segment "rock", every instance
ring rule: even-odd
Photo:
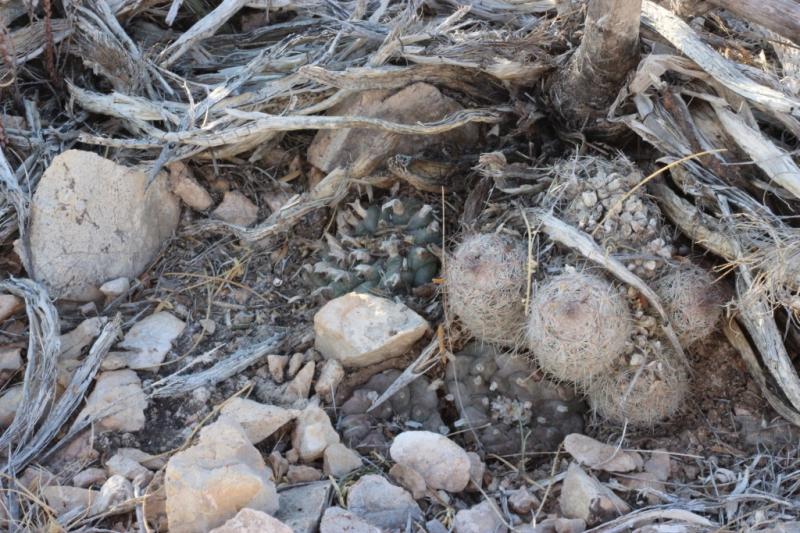
[[[367,366],[403,354],[428,331],[429,327],[425,320],[406,306],[386,299],[366,294],[350,293],[330,301],[318,311],[314,318],[314,327],[316,336],[315,347],[325,358],[338,360],[345,368]]]
[[[535,527],[530,528],[530,533],[581,533],[586,530],[586,523],[580,519],[556,518],[549,518],[542,521]]]
[[[630,509],[628,505],[618,497],[608,488],[584,472],[581,467],[573,462],[569,467],[561,489],[560,506],[563,515],[568,518],[580,518],[590,525],[601,523],[619,515],[627,513]]]
[[[274,484],[269,478],[271,474],[260,453],[250,442],[243,428],[234,420],[222,415],[216,422],[201,430],[197,444],[172,456],[169,460],[165,472],[166,508],[170,533],[204,532],[221,525],[245,507],[273,514],[278,508],[278,498]]]
[[[428,487],[435,489],[441,489],[453,492],[459,492],[465,489],[470,480],[470,471],[471,463],[466,451],[445,436],[436,433],[425,431],[407,431],[396,436],[389,451],[393,460],[399,464],[403,464],[417,471],[425,480]]]
[[[80,472],[73,477],[72,482],[73,486],[80,488],[87,488],[93,485],[101,485],[107,480],[107,475],[104,469],[98,468],[89,468]]]
[[[476,491],[482,487],[483,483],[483,478],[486,470],[486,466],[477,453],[473,452],[467,452],[467,455],[470,461],[470,469],[469,473],[470,477],[470,482],[468,487]]]
[[[238,191],[229,191],[224,193],[223,200],[212,213],[213,217],[235,225],[244,226],[249,226],[257,221],[258,209],[248,198]]]
[[[504,533],[508,531],[507,527],[503,523],[501,519],[502,515],[494,502],[484,501],[468,509],[461,510],[456,513],[454,521],[454,533]]]
[[[112,299],[126,293],[130,290],[130,280],[126,277],[120,277],[106,282],[101,285],[99,289],[102,294],[108,299]]]
[[[527,488],[521,487],[510,493],[508,499],[510,509],[514,512],[521,515],[526,515],[539,506],[540,502]]]
[[[471,124],[442,135],[432,136],[402,135],[394,133],[361,128],[333,130],[319,130],[308,149],[307,158],[310,163],[326,173],[337,167],[347,168],[350,177],[363,177],[383,165],[388,158],[397,154],[415,154],[436,143],[447,142],[457,146],[467,146],[476,142],[478,129]],[[409,124],[437,121],[462,108],[457,102],[444,95],[432,85],[425,83],[416,83],[393,93],[385,90],[362,91],[330,109],[328,115],[354,115],[379,118]]]
[[[257,444],[294,419],[299,415],[299,411],[281,408],[277,406],[264,404],[251,400],[237,397],[227,401],[220,413],[235,420],[242,426],[251,443]]]
[[[59,484],[59,478],[53,474],[50,470],[37,465],[31,465],[25,469],[21,476],[19,476],[18,480],[20,484],[30,491],[36,493],[43,487],[48,486],[55,486]]]
[[[167,458],[163,455],[155,456],[136,448],[124,447],[117,449],[117,455],[130,459],[140,464],[150,470],[157,470],[163,468],[167,462]]]
[[[348,510],[352,512],[370,524],[383,529],[404,529],[408,520],[422,520],[421,510],[410,494],[402,488],[392,484],[379,475],[370,474],[362,477],[355,484],[350,487],[347,500]]]
[[[288,468],[287,479],[290,484],[297,484],[321,480],[322,474],[318,469],[304,465],[293,465]]]
[[[315,384],[315,393],[326,400],[331,400],[339,384],[345,376],[344,370],[340,362],[334,359],[330,359],[325,361],[321,368],[319,376]]]
[[[10,294],[0,294],[0,322],[4,321],[24,307],[24,303],[22,299]]]
[[[269,465],[273,473],[275,481],[278,482],[288,473],[289,466],[289,461],[276,451],[272,451],[268,457]]]
[[[180,209],[178,200],[168,189],[165,173],[159,174],[154,182],[147,188],[148,176],[145,171],[126,167],[87,151],[69,150],[54,158],[42,176],[32,200],[30,218],[30,260],[35,278],[46,286],[51,296],[68,300],[89,301],[102,297],[98,287],[106,281],[121,277],[135,278],[140,275],[156,256],[165,240],[172,235],[178,224]]]
[[[296,533],[315,533],[320,523],[320,519],[325,508],[329,506],[330,496],[332,489],[332,484],[328,481],[322,481],[300,486],[290,487],[280,492],[280,508],[274,516],[282,521]]]
[[[320,525],[319,533],[381,533],[382,530],[366,522],[354,514],[340,507],[334,506],[325,510]]]
[[[284,379],[284,371],[289,359],[287,355],[276,355],[268,355],[267,360],[269,372],[273,379],[277,383],[282,383]]]
[[[150,477],[152,474],[149,470],[131,458],[118,454],[116,454],[108,459],[105,464],[106,468],[111,475],[120,475],[129,480],[134,480],[137,476],[142,475]]]
[[[120,475],[113,475],[104,483],[97,498],[93,503],[90,510],[90,514],[94,515],[104,513],[116,514],[131,511],[135,506],[133,486],[129,480]]]
[[[59,486],[58,485],[41,487],[40,492],[49,507],[54,511],[57,516],[62,516],[68,513],[73,513],[77,514],[81,511],[89,510],[97,499],[100,493],[99,491],[67,486]]]
[[[340,437],[333,427],[328,416],[323,409],[315,405],[311,404],[301,412],[297,420],[297,424],[293,434],[292,445],[303,461],[309,462],[321,458],[327,446],[340,442]]]
[[[654,475],[657,480],[665,482],[669,479],[671,472],[671,459],[669,453],[665,450],[653,450],[650,455],[650,457],[644,464],[645,471]]]
[[[390,469],[388,473],[394,480],[404,488],[411,492],[413,498],[417,500],[423,497],[427,491],[427,485],[423,477],[417,471],[410,467],[402,464],[395,464]]]
[[[285,394],[288,401],[294,401],[300,399],[307,399],[309,395],[314,374],[315,366],[315,361],[308,361],[296,375],[292,381],[287,385]]]
[[[440,520],[436,519],[433,519],[426,522],[425,526],[428,533],[449,533],[449,529],[444,526]]]
[[[153,314],[133,325],[119,344],[119,347],[129,352],[127,356],[127,366],[133,369],[157,370],[164,360],[166,355],[172,347],[172,343],[183,331],[186,325],[183,321],[168,312],[162,311]]]
[[[23,388],[21,385],[18,385],[7,388],[0,396],[0,428],[4,429],[11,425],[16,415],[18,409],[23,397]]]
[[[363,463],[361,457],[354,451],[348,448],[343,443],[334,443],[327,446],[323,454],[323,470],[325,475],[337,478],[344,476],[361,467]]]
[[[76,328],[69,332],[60,336],[61,349],[59,359],[77,359],[81,356],[83,349],[90,345],[95,338],[99,335],[107,321],[106,317],[94,317],[82,321]]]
[[[117,370],[125,368],[128,363],[128,352],[119,352],[115,351],[113,352],[109,352],[102,360],[100,368],[105,371]]]
[[[293,533],[292,529],[282,522],[264,512],[245,508],[238,512],[234,517],[230,519],[221,526],[212,530],[211,533]]]
[[[304,355],[298,352],[293,354],[289,360],[288,366],[286,374],[289,378],[293,378],[296,374],[300,368],[303,363],[304,359]]]
[[[112,413],[102,417],[94,426],[101,431],[122,431],[133,432],[141,430],[145,424],[145,418],[144,411],[147,406],[147,400],[141,386],[141,381],[135,372],[131,370],[119,370],[115,371],[104,372],[97,377],[95,385],[87,400],[86,405],[77,419],[107,413]]]
[[[200,211],[204,211],[210,208],[213,203],[213,199],[203,186],[199,184],[192,174],[191,169],[183,162],[177,161],[167,165],[169,172],[169,185],[172,192],[180,198],[185,204],[194,209]]]
[[[648,472],[628,474],[620,478],[621,484],[631,490],[644,495],[650,505],[655,505],[662,503],[662,499],[654,491],[665,493],[665,483],[657,478],[655,474]]]
[[[582,434],[573,433],[564,438],[564,448],[579,463],[596,470],[601,470],[609,472],[629,472],[643,466],[642,456],[635,452],[627,452],[616,447],[598,441]]]
[[[22,368],[21,348],[4,348],[0,350],[0,372],[14,373]]]

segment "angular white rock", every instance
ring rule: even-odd
[[[321,369],[315,385],[315,390],[316,394],[323,398],[330,400],[335,393],[337,387],[344,377],[345,373],[343,368],[340,362],[334,359],[328,359],[323,365]]]
[[[347,501],[348,510],[372,525],[387,530],[398,530],[403,529],[410,518],[412,521],[422,519],[422,512],[418,505],[406,490],[390,483],[384,478],[378,475],[371,474],[362,477],[349,488]]]
[[[147,406],[147,400],[141,386],[141,382],[136,373],[131,370],[119,370],[102,373],[98,376],[94,388],[88,398],[84,408],[77,419],[99,414],[103,417],[95,425],[96,429],[103,431],[123,431],[132,432],[141,430],[145,424],[145,418],[144,411]]]
[[[390,455],[395,462],[405,465],[417,471],[423,478],[429,488],[446,490],[452,492],[459,492],[465,489],[470,480],[471,463],[466,451],[457,444],[443,435],[427,431],[407,431],[396,436],[390,448]]]
[[[270,480],[271,474],[260,453],[250,442],[244,430],[235,420],[222,416],[216,422],[201,430],[197,444],[172,456],[167,465],[165,474],[166,508],[170,533],[203,533],[222,525],[245,507],[273,514],[279,508],[278,497],[274,483]]]
[[[291,529],[287,525],[266,513],[257,510],[245,508],[238,512],[234,517],[230,519],[222,525],[210,531],[210,533],[293,533]]]
[[[323,454],[323,471],[328,476],[332,476],[336,478],[343,476],[361,467],[363,463],[361,457],[355,452],[341,443],[334,443],[327,446]]]
[[[499,509],[493,501],[484,501],[468,509],[464,509],[457,512],[454,521],[454,533],[484,533],[488,532],[499,533],[504,533],[508,531],[500,517],[502,516]]]
[[[148,176],[145,171],[119,165],[94,153],[80,150],[69,150],[54,158],[40,180],[32,200],[30,222],[30,260],[35,279],[43,283],[54,297],[70,300],[87,301],[102,297],[98,287],[106,281],[121,277],[134,278],[141,274],[155,257],[165,240],[172,235],[178,224],[180,209],[178,199],[168,189],[166,173],[160,173],[148,189]]]
[[[309,395],[313,378],[315,367],[315,361],[308,361],[295,376],[291,382],[287,385],[285,393],[287,401],[294,401],[298,399],[307,399]]]
[[[292,439],[292,445],[303,461],[309,462],[321,458],[327,446],[340,442],[340,437],[332,425],[330,419],[324,410],[314,404],[310,404],[299,415]]]
[[[183,321],[168,312],[162,311],[151,315],[133,325],[119,344],[119,347],[128,351],[127,359],[127,366],[133,369],[157,370],[171,348],[173,342],[183,331],[186,325]]]
[[[637,452],[627,452],[614,446],[605,444],[583,434],[574,433],[565,437],[563,444],[566,451],[571,454],[576,461],[593,469],[611,472],[629,472],[643,466],[643,460]]]
[[[334,506],[325,510],[320,523],[319,533],[382,533],[382,530],[366,522],[353,513],[339,507]]]
[[[428,331],[429,325],[423,318],[403,304],[368,294],[350,293],[330,301],[318,311],[314,318],[315,338],[315,347],[325,358],[338,360],[344,367],[363,367],[403,354]]]
[[[282,408],[278,406],[264,404],[251,400],[236,397],[229,400],[221,410],[222,414],[235,420],[241,425],[251,443],[255,444],[267,438],[280,428],[298,416],[300,411]]]
[[[59,359],[78,359],[82,351],[98,336],[107,322],[107,318],[103,317],[93,317],[83,321],[73,330],[60,336],[61,349]]]
[[[130,280],[126,277],[119,277],[102,284],[99,289],[102,294],[108,298],[115,298],[127,292],[130,288]]]

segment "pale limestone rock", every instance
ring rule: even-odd
[[[415,154],[434,144],[448,142],[458,147],[472,145],[477,139],[478,129],[472,124],[436,136],[406,135],[361,128],[332,130],[320,130],[309,147],[307,157],[310,163],[324,172],[329,172],[338,167],[347,168],[348,175],[356,178],[365,176],[384,164],[389,157],[398,154]],[[409,124],[437,121],[462,108],[456,101],[444,95],[432,85],[425,83],[416,83],[397,91],[377,90],[361,91],[329,110],[328,115],[354,115],[372,117]]]
[[[325,474],[337,478],[345,475],[362,466],[362,459],[356,452],[348,448],[343,443],[334,443],[327,446],[323,454],[323,470]]]
[[[304,359],[303,353],[298,352],[293,354],[289,360],[288,367],[286,371],[286,376],[289,378],[293,378],[302,366]]]
[[[23,398],[23,387],[20,385],[16,385],[8,388],[0,394],[0,428],[5,429],[12,423],[16,415],[18,409]]]
[[[230,519],[222,525],[210,531],[210,533],[293,533],[292,529],[282,522],[264,512],[246,508],[238,512],[234,517]]]
[[[108,281],[102,284],[99,289],[102,294],[108,299],[112,299],[126,293],[130,290],[130,279],[126,277],[120,277]]]
[[[11,316],[24,307],[24,303],[23,300],[14,295],[8,294],[0,294],[0,322],[4,321]]]
[[[396,436],[390,448],[390,455],[396,463],[405,465],[417,471],[425,480],[428,487],[435,489],[441,489],[453,492],[459,492],[465,489],[470,480],[471,463],[466,451],[457,444],[443,435],[426,431],[407,431]]]
[[[501,519],[502,514],[493,501],[484,501],[468,509],[464,509],[457,512],[454,521],[454,533],[504,533],[508,531],[507,527],[503,523]]]
[[[576,461],[595,470],[601,470],[609,472],[629,472],[643,466],[642,456],[635,452],[627,452],[614,446],[602,443],[585,435],[574,433],[565,437],[563,444],[566,451],[571,454]]]
[[[223,200],[212,213],[213,217],[235,225],[244,226],[248,226],[257,221],[258,209],[248,198],[238,191],[229,191],[224,193]]]
[[[334,359],[329,359],[324,362],[321,369],[315,384],[315,393],[326,400],[331,400],[339,384],[343,379],[345,375],[344,369],[339,361]]]
[[[314,325],[316,337],[315,344],[316,348],[325,358],[338,360],[345,368],[367,366],[403,354],[428,331],[429,325],[422,317],[404,305],[382,298],[367,294],[350,293],[330,301],[318,311],[314,318]]]
[[[427,485],[423,477],[417,471],[410,467],[402,464],[395,464],[390,469],[388,473],[395,481],[410,492],[415,500],[422,498],[426,493],[427,489]]]
[[[106,281],[120,277],[136,278],[156,256],[165,240],[172,235],[178,224],[180,209],[178,200],[168,189],[166,173],[161,173],[148,188],[148,174],[142,170],[122,166],[91,152],[76,150],[69,150],[55,157],[40,179],[32,200],[30,220],[30,260],[34,277],[45,285],[52,296],[68,300],[89,301],[103,296],[98,287]]]
[[[382,530],[366,522],[353,513],[339,507],[335,506],[325,510],[320,525],[319,533],[382,533]]]
[[[411,495],[404,489],[390,483],[379,475],[370,474],[362,477],[349,488],[347,502],[348,510],[367,522],[379,528],[391,530],[405,528],[408,519],[417,520],[422,518],[421,510]]]
[[[101,468],[88,468],[80,472],[73,477],[72,482],[73,486],[80,488],[87,488],[93,485],[102,485],[107,479],[107,475],[105,470]]]
[[[119,344],[119,348],[127,350],[127,366],[134,369],[158,370],[158,366],[162,363],[172,346],[172,342],[180,336],[186,325],[183,321],[168,312],[162,311],[151,315],[133,325]]]
[[[87,400],[86,405],[79,415],[79,419],[97,414],[103,414],[102,418],[94,425],[99,431],[124,431],[133,432],[141,430],[145,423],[144,411],[147,406],[147,400],[141,386],[141,381],[135,372],[131,370],[118,370],[116,371],[104,372],[97,377],[95,385]]]
[[[90,509],[90,514],[95,515],[103,513],[117,514],[132,511],[135,507],[134,490],[131,482],[123,476],[119,475],[112,475],[103,485],[100,490],[98,497],[93,503]]]
[[[270,480],[271,474],[260,453],[250,442],[243,428],[235,420],[222,416],[216,422],[201,430],[197,444],[172,456],[167,464],[165,476],[166,508],[170,533],[182,533],[205,532],[221,525],[245,507],[273,514],[278,508],[278,498],[274,483]]]
[[[236,397],[228,400],[221,411],[222,414],[237,421],[243,428],[251,443],[256,444],[267,438],[283,426],[293,420],[299,415],[299,411],[261,403],[251,400]]]
[[[309,360],[295,376],[291,382],[287,385],[285,393],[287,401],[294,401],[300,399],[307,399],[309,395],[315,370],[315,362]]]
[[[99,491],[67,486],[60,486],[54,485],[42,487],[40,493],[49,507],[59,516],[80,510],[88,511],[100,495]]]
[[[283,382],[285,369],[289,359],[289,357],[285,355],[278,355],[272,354],[267,357],[268,368],[271,376],[274,381],[279,384]]]
[[[327,446],[340,442],[340,437],[332,425],[330,419],[323,409],[316,405],[310,404],[302,411],[298,417],[292,440],[293,446],[303,461],[309,462],[321,458]]]
[[[105,465],[110,475],[120,475],[129,480],[133,480],[140,475],[149,476],[152,474],[149,470],[133,459],[120,454],[116,454],[108,459]]]
[[[177,161],[167,165],[169,172],[169,182],[170,188],[174,194],[178,196],[185,204],[194,209],[200,211],[204,211],[210,208],[213,203],[213,199],[205,188],[197,182],[192,173],[190,168],[183,162]]]
[[[79,358],[84,348],[90,345],[95,338],[99,335],[108,319],[104,317],[94,317],[82,321],[76,328],[69,332],[60,336],[61,349],[59,359],[75,359]]]
[[[609,488],[584,472],[582,468],[573,462],[569,467],[561,489],[560,506],[563,515],[568,518],[580,518],[590,525],[601,523],[619,515],[627,513],[630,509],[627,503],[614,494]]]

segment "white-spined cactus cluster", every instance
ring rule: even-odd
[[[569,250],[553,245],[547,262],[550,268],[533,269],[524,238],[493,234],[467,235],[449,257],[445,277],[449,309],[472,335],[481,341],[511,347],[530,354],[544,373],[554,381],[571,383],[586,394],[595,411],[611,421],[647,427],[678,412],[688,390],[689,369],[666,339],[662,321],[635,288],[625,286]],[[639,187],[643,177],[633,164],[621,157],[612,160],[583,157],[566,159],[553,166],[553,182],[545,199],[558,217],[592,236],[597,244],[650,284],[662,300],[672,327],[685,348],[712,335],[722,314],[723,298],[712,274],[700,266],[673,258],[675,248],[668,237],[674,233],[664,224],[658,206],[647,197],[645,188]]]

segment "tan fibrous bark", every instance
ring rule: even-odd
[[[581,44],[557,76],[550,90],[551,100],[557,114],[569,129],[580,130],[589,133],[602,133],[614,128],[604,119],[629,73],[637,67],[639,56],[639,32],[641,8],[641,0],[590,0],[585,21],[585,30]]]

